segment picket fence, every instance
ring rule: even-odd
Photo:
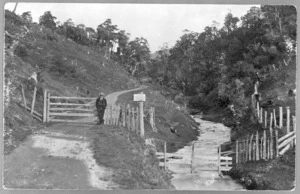
[[[258,121],[260,123],[263,125],[264,129],[261,134],[257,131],[249,136],[249,134],[245,140],[236,140],[235,145],[236,163],[241,163],[249,161],[267,160],[277,158],[285,153],[288,149],[296,144],[296,117],[292,115],[292,120],[293,124],[291,128],[290,120],[291,116],[289,107],[286,107],[286,124],[284,127],[283,118],[283,108],[279,106],[279,123],[277,120],[276,113],[276,109],[269,113],[259,106],[259,102],[258,102],[255,110]],[[278,133],[281,129],[282,132],[286,131],[286,134],[281,137],[278,137]],[[268,115],[270,116],[268,121]]]

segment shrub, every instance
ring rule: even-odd
[[[19,45],[17,46],[16,47],[14,51],[14,54],[22,58],[29,56],[28,55],[27,49],[23,46]]]

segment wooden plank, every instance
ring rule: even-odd
[[[232,157],[220,156],[220,158],[218,159],[223,160],[227,160],[232,161],[233,160]]]
[[[78,111],[91,112],[95,112],[98,110],[94,109],[89,109],[75,108],[55,108],[57,107],[53,108],[55,107],[51,108],[52,111]]]
[[[66,119],[53,119],[52,117],[51,121],[54,122],[63,122],[78,123],[94,123],[97,121],[90,122],[92,121],[88,121],[76,120],[72,120],[68,119],[70,120]]]
[[[260,159],[263,159],[264,158],[263,153],[263,137],[261,137],[260,146]]]
[[[294,135],[288,138],[280,144],[279,143],[278,149],[280,149],[286,145],[292,142],[296,136]]]
[[[50,112],[49,115],[52,116],[67,116],[82,117],[86,117],[95,116],[95,114],[81,113],[62,113],[54,112]]]
[[[279,123],[279,128],[282,128],[283,126],[283,111],[282,107],[279,107],[279,120],[280,118]]]
[[[33,96],[31,107],[31,114],[33,114],[34,110],[35,103],[36,97],[37,88],[35,85]]]
[[[38,113],[37,111],[33,111],[33,113],[37,116],[41,118],[43,118],[42,114]],[[30,109],[27,105],[26,110],[31,111],[31,107]],[[19,104],[24,108],[25,108],[24,105],[25,104]]]
[[[221,167],[224,166],[232,165],[232,162],[228,161],[224,162],[221,161],[220,163]]]
[[[279,131],[275,130],[275,147],[276,151],[275,149],[276,154],[276,158],[278,158],[279,154],[278,143],[278,132]]]
[[[220,158],[221,150],[221,146],[219,146],[218,149],[218,172],[219,176],[222,176],[221,172],[220,163]]]
[[[43,123],[47,122],[46,121],[47,113],[47,90],[44,90],[44,93],[43,98],[44,96],[43,101]]]
[[[252,155],[252,145],[253,135],[252,133],[250,137],[249,148],[249,161],[252,161],[253,160]]]
[[[265,128],[267,128],[267,111],[265,111]]]
[[[273,109],[274,121],[274,126],[277,127],[277,120],[276,115],[276,111],[277,110]]]
[[[74,97],[60,96],[51,96],[51,99],[65,99],[80,100],[96,100],[97,98],[82,97]]]
[[[51,102],[49,103],[51,107],[51,105],[54,106],[89,106],[87,107],[96,106],[93,104],[82,104],[68,103],[55,103]]]
[[[269,138],[267,138],[267,159],[270,159],[270,153],[269,144],[270,146],[269,142]]]
[[[287,119],[286,123],[287,127],[287,133],[291,132],[290,131],[290,108],[288,107],[286,107],[287,111]]]
[[[236,151],[235,149],[236,155],[236,164],[240,163],[239,162],[239,150],[238,146],[239,146],[238,140],[236,140]]]
[[[164,143],[164,170],[166,170],[166,151],[167,153],[166,140]]]
[[[22,95],[24,106],[26,108],[27,108],[27,104],[25,94],[23,85],[21,85]]]
[[[279,155],[283,155],[291,146],[291,144],[287,144],[279,153]]]
[[[278,139],[279,144],[281,142],[285,139],[296,133],[296,131],[293,131],[285,135]]]
[[[144,132],[145,134],[144,129],[144,109],[143,105],[144,106],[143,102],[139,102],[139,106],[140,114],[139,113],[140,119],[139,117],[140,125],[139,123],[140,129],[140,134],[141,138],[144,138],[145,135]]]
[[[259,135],[257,130],[256,133],[256,153],[255,151],[256,155],[256,161],[260,160],[259,159]]]
[[[136,130],[135,125],[135,110],[133,106],[131,111],[132,113],[131,121],[132,125],[132,131],[135,131]]]
[[[263,159],[266,159],[266,130],[264,130],[263,135],[264,142],[263,143]]]
[[[47,97],[47,117],[46,122],[49,122],[50,120],[50,115],[49,117],[50,109],[50,95],[51,97],[50,92],[48,92]]]
[[[128,130],[132,129],[131,128],[131,125],[130,120],[131,122],[130,118],[131,112],[130,104],[127,104],[127,111],[126,109],[127,115],[127,119],[126,117],[127,124],[126,125]]]
[[[260,111],[261,111],[260,116],[260,123],[263,123],[263,108],[261,108]]]

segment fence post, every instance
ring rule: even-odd
[[[239,151],[238,144],[238,140],[236,140],[236,164],[240,163],[239,162],[239,157],[238,159],[239,155]]]
[[[278,132],[279,131],[275,130],[275,145],[276,153],[276,157],[277,159],[279,155],[278,144]]]
[[[267,128],[267,111],[265,111],[265,128]]]
[[[291,132],[290,131],[290,108],[289,107],[285,107],[287,108],[287,133]]]
[[[256,135],[256,161],[260,160],[259,159],[259,135],[257,130]]]
[[[264,130],[263,135],[264,142],[263,143],[263,159],[266,159],[266,130]]]
[[[245,151],[246,159],[245,161],[246,163],[249,159],[249,154],[248,156],[249,150],[249,133],[247,136],[246,143]]]
[[[191,161],[191,175],[193,172],[193,165],[194,155],[194,151],[195,143],[192,144],[192,148]]]
[[[26,111],[27,109],[27,104],[24,90],[23,85],[21,85],[22,95],[24,105],[25,109]]]
[[[122,123],[124,128],[125,126],[126,128],[126,105],[124,102],[122,109],[122,122],[124,123]]]
[[[50,109],[50,99],[51,95],[49,91],[47,94],[47,112],[46,116],[47,114],[46,118],[46,122],[49,122],[50,120],[50,115],[49,117]]]
[[[136,118],[135,122],[136,126],[135,124],[136,127],[136,131],[135,131],[137,135],[139,131],[139,114],[138,116],[139,112],[139,108],[137,106],[136,108]]]
[[[130,104],[127,104],[126,111],[125,110],[126,114],[126,125],[127,129],[130,129]]]
[[[260,123],[263,123],[263,108],[261,108],[260,111]]]
[[[261,137],[260,146],[260,159],[263,159],[263,136]]]
[[[277,120],[276,115],[276,111],[277,110],[273,109],[274,121],[274,126],[277,127]]]
[[[270,128],[270,157],[272,160],[273,156],[273,130],[274,129]]]
[[[249,149],[249,161],[253,160],[252,155],[252,149],[253,141],[252,143],[253,139],[253,133],[250,138]]]
[[[36,97],[37,88],[35,85],[33,96],[31,110],[31,114],[33,115],[35,103]]]
[[[144,137],[144,115],[143,102],[141,102],[143,101],[139,102],[140,116],[140,135],[143,139]]]
[[[270,159],[270,141],[268,137],[267,140],[267,159]]]
[[[279,128],[282,128],[283,126],[283,113],[282,109],[283,111],[282,107],[279,107],[279,112],[280,116],[279,114],[280,118],[279,123]]]
[[[220,177],[221,175],[221,171],[220,164],[221,166],[220,162],[221,158],[220,159],[221,150],[221,146],[219,146],[218,149],[218,173]]]
[[[166,141],[164,141],[164,170],[166,170],[166,154],[167,150],[166,145]]]
[[[132,119],[131,117],[132,121],[132,131],[133,131],[137,130],[135,128],[135,109],[136,108],[132,107],[132,112],[131,110],[132,114]]]
[[[43,123],[47,122],[46,121],[47,113],[46,105],[47,107],[47,90],[44,90],[43,101]],[[26,109],[26,104],[25,107]]]
[[[259,102],[257,102],[257,120],[259,120],[260,116],[260,109]]]

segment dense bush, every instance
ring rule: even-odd
[[[18,47],[17,45],[14,51],[14,54],[22,58],[29,56],[28,55],[27,49],[23,46],[22,45],[18,45]]]

